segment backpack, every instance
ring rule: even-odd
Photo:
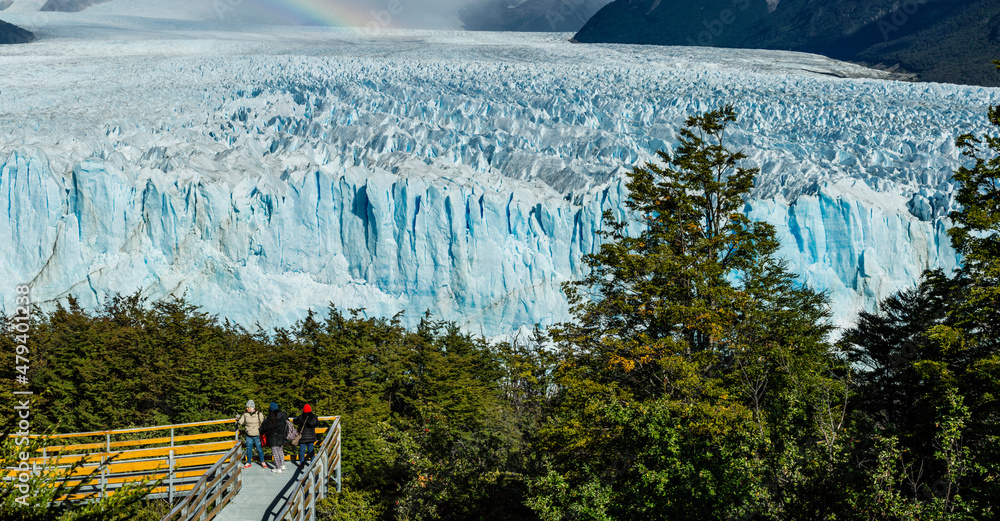
[[[286,420],[286,439],[290,441],[293,445],[297,445],[301,435],[290,420]]]

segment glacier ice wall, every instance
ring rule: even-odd
[[[120,158],[80,161],[64,181],[53,176],[44,157],[14,153],[0,165],[0,204],[10,210],[0,218],[0,241],[25,248],[7,258],[15,280],[32,282],[37,299],[54,300],[73,293],[88,308],[104,302],[110,292],[141,288],[147,295],[184,295],[211,310],[243,324],[285,325],[301,318],[304,309],[332,302],[344,308],[364,308],[369,315],[384,316],[408,309],[413,319],[425,310],[487,332],[508,331],[513,324],[549,323],[567,316],[559,285],[580,271],[580,255],[594,250],[599,217],[609,202],[621,200],[623,187],[619,181],[570,203],[549,188],[497,178],[491,186],[466,168],[445,165],[433,170],[420,162],[405,176],[355,166],[336,176],[320,171],[285,180],[245,179],[233,185],[191,177],[181,181],[163,176],[130,176]]]
[[[7,280],[32,282],[36,299],[46,306],[71,294],[93,307],[113,293],[141,290],[153,299],[176,294],[243,325],[284,326],[329,303],[379,316],[406,310],[411,324],[425,309],[492,336],[531,323],[549,324],[568,318],[560,283],[581,276],[581,257],[595,250],[602,211],[620,212],[625,171],[676,145],[675,132],[691,116],[730,101],[741,115],[729,138],[762,171],[746,213],[776,225],[788,263],[807,283],[831,293],[836,323],[848,325],[859,309],[872,307],[877,299],[913,284],[925,268],[952,269],[959,262],[945,235],[954,187],[949,175],[961,162],[953,144],[958,132],[986,130],[985,107],[1000,100],[998,89],[887,81],[879,72],[800,53],[629,46],[576,46],[550,35],[426,32],[371,34],[319,29],[227,28],[98,17],[79,30],[74,18],[55,16],[45,30],[56,37],[0,57],[0,66],[19,74],[0,76],[0,196],[0,266]],[[0,298],[4,310],[13,309],[12,291]]]

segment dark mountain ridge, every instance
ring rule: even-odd
[[[24,29],[0,20],[0,44],[14,44],[27,43],[35,39],[34,34]]]
[[[1000,86],[1000,74],[991,65],[992,59],[1000,59],[1000,2],[993,0],[765,0],[706,0],[699,2],[672,0],[616,0],[595,14],[577,34],[575,40],[586,43],[621,43],[671,45],[685,45],[803,51],[913,74],[917,80]]]

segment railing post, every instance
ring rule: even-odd
[[[99,499],[103,499],[106,493],[107,477],[106,478],[107,468],[106,462],[108,457],[106,455],[101,457],[101,465],[100,486],[100,490],[98,494]]]
[[[107,431],[106,436],[106,452],[111,452],[111,433]]]
[[[175,467],[175,463],[174,450],[169,450],[169,462],[168,485],[168,501],[172,504],[174,500],[174,489]],[[173,438],[173,430],[171,429],[172,433],[170,438]],[[173,439],[171,442],[171,446],[173,446]]]
[[[175,429],[171,426],[170,433],[170,446],[172,449],[175,445],[175,441],[174,437]]]
[[[337,459],[335,472],[336,474],[335,478],[336,480],[337,492],[341,493],[341,440],[342,424],[340,419],[338,417],[337,424],[337,437],[336,441],[337,445],[336,451]]]
[[[325,486],[322,486],[322,481],[318,480],[314,471],[310,477],[310,487],[312,491],[313,502],[310,511],[309,521],[316,521],[316,503],[318,499],[320,499],[321,489],[325,489]],[[324,493],[322,497],[326,497]]]
[[[327,452],[323,448],[321,445],[320,449],[318,459],[319,457],[319,467],[320,475],[325,483],[328,478],[329,474],[329,456]],[[325,499],[325,486],[323,488],[324,489],[322,498],[323,496]]]

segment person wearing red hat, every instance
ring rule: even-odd
[[[301,435],[299,442],[298,462],[300,467],[306,465],[306,453],[310,459],[314,456],[314,446],[317,439],[315,430],[318,424],[318,418],[316,414],[312,412],[312,408],[309,404],[305,404],[303,408],[303,414],[297,417],[293,422]]]

